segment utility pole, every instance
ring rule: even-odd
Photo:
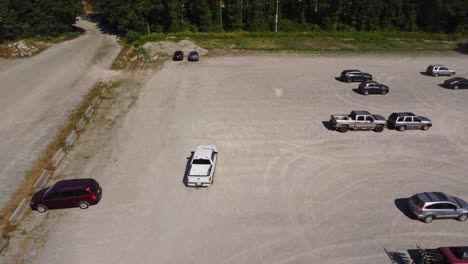
[[[222,32],[223,30],[223,23],[222,12],[222,8],[226,7],[225,6],[223,0],[220,0],[220,24]]]
[[[275,22],[275,32],[279,31],[278,30],[278,12],[279,4],[279,0],[276,0],[276,7]]]

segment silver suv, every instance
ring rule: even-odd
[[[437,76],[442,75],[450,76],[454,76],[456,72],[453,70],[443,65],[430,65],[426,70],[426,74],[429,75],[437,77]]]
[[[468,204],[463,200],[459,198],[450,196],[444,193],[440,192],[425,192],[414,195],[410,198],[408,202],[408,207],[413,214],[420,220],[426,223],[430,223],[436,218],[447,218],[456,219],[460,221],[466,221],[468,218]]]

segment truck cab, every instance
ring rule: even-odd
[[[330,122],[333,128],[343,133],[349,130],[373,130],[377,132],[382,132],[387,123],[385,118],[379,115],[374,115],[366,111],[362,111],[354,110],[348,115],[331,115]]]

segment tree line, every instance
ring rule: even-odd
[[[273,31],[275,27],[276,5],[278,1],[278,14],[279,18],[278,27],[279,31],[351,30],[366,31],[389,30],[404,31],[457,32],[468,30],[468,5],[467,0],[311,0],[163,0],[91,0],[104,17],[107,22],[116,29],[118,33],[125,34],[130,31],[142,33],[155,32],[199,31],[203,32],[224,31],[245,31],[256,32]]]
[[[0,42],[22,38],[41,36],[54,37],[64,33],[74,31],[73,26],[76,16],[83,13],[83,6],[79,0],[0,0]]]
[[[97,12],[101,13],[105,21],[116,30],[118,34],[158,32],[177,32],[182,31],[209,32],[232,31],[266,32],[275,30],[275,18],[278,8],[278,30],[287,32],[294,31],[315,31],[319,30],[342,31],[376,31],[380,30],[403,31],[422,31],[451,33],[468,31],[468,7],[467,0],[299,0],[88,0]],[[52,36],[72,30],[75,16],[81,13],[83,8],[79,0],[0,0],[0,41],[4,40],[41,35]]]

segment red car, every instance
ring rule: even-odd
[[[468,246],[459,246],[457,247],[442,247],[435,249],[424,250],[421,256],[420,260],[420,264],[468,264]]]
[[[36,210],[41,213],[45,212],[49,209],[59,209],[64,208],[79,207],[82,209],[86,209],[91,205],[96,205],[100,200],[102,196],[102,189],[96,180],[89,178],[87,179],[76,179],[59,181],[53,185],[38,192],[32,197],[30,205],[32,210]]]

